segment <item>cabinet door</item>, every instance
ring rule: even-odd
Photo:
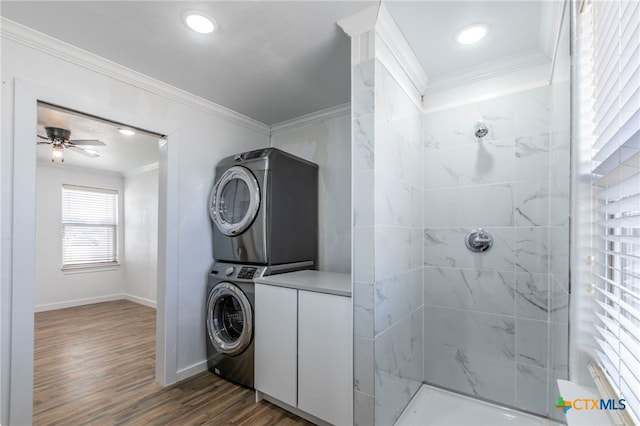
[[[352,382],[352,355],[351,298],[320,293],[298,291],[298,408],[335,425],[345,425],[352,424]]]
[[[255,385],[256,389],[292,406],[296,406],[297,398],[297,290],[260,284],[255,284]]]

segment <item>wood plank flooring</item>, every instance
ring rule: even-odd
[[[204,372],[172,386],[165,388],[154,382],[155,360],[155,310],[129,301],[115,301],[39,313],[35,315],[34,425],[250,425],[310,425],[310,423],[265,401],[255,403],[254,392],[226,381],[208,372]]]

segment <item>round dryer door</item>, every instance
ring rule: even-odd
[[[250,345],[253,333],[253,315],[250,301],[238,286],[228,282],[221,282],[213,288],[207,301],[206,312],[206,323],[208,336],[212,344],[217,351],[225,355],[232,356],[239,355]]]
[[[242,233],[251,226],[257,214],[260,204],[260,190],[256,179],[250,170],[241,166],[233,166],[224,172],[212,190],[209,206],[211,218],[220,232],[228,236],[235,236]]]

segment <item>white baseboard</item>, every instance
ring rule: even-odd
[[[112,294],[114,295],[109,295],[89,298],[79,299],[61,302],[40,305],[36,305],[34,309],[35,312],[41,312],[72,307],[104,302],[118,300],[125,298],[125,294]]]
[[[132,302],[147,306],[155,309],[156,307],[156,301],[125,293],[123,296],[124,299]]]
[[[203,371],[207,371],[207,362],[208,361],[204,360],[185,368],[177,371],[177,380],[180,381],[190,377]]]

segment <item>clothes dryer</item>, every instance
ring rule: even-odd
[[[265,265],[273,265],[305,261],[317,261],[318,227],[318,165],[274,148],[267,148],[243,153],[225,158],[216,166],[216,178],[209,199],[209,212],[213,225],[213,253],[216,261]]]

